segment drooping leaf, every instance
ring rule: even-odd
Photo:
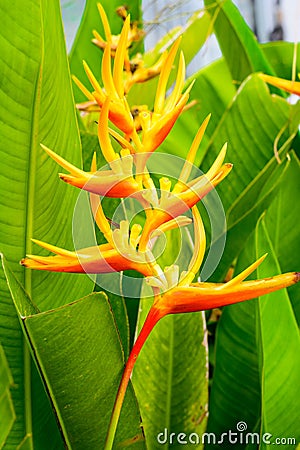
[[[73,449],[102,449],[104,443],[112,409],[123,367],[124,357],[111,308],[106,296],[102,293],[96,293],[59,308],[39,313],[3,260],[5,273],[11,295],[16,308],[36,363],[50,398],[65,444]],[[137,448],[144,448],[139,422],[139,415],[133,391],[129,387],[118,429],[117,442],[133,439],[138,441]],[[41,440],[38,446],[46,448],[47,434],[44,434],[44,444]],[[53,448],[60,448],[57,443]]]
[[[42,374],[45,378],[48,389],[66,439],[72,449],[103,449],[106,434],[114,401],[123,367],[123,358],[121,348],[110,307],[104,295],[100,293],[96,293],[58,309],[22,319]],[[145,449],[141,430],[137,406],[132,389],[128,388],[116,436],[116,445],[133,438],[137,449]]]
[[[2,334],[1,339],[8,353],[14,383],[12,387],[11,392],[16,419],[6,441],[4,450],[25,449],[32,450],[34,446],[43,448],[47,450],[63,450],[63,443],[52,410],[36,368],[32,363],[32,359],[20,325],[19,317],[27,313],[34,313],[38,310],[30,301],[22,286],[11,271],[7,262],[1,253],[0,280],[2,289],[0,306],[1,316],[1,328]],[[16,302],[12,299],[12,290],[15,294]],[[51,440],[47,439],[48,433],[52,436]],[[22,302],[18,301],[22,297]]]
[[[202,170],[208,170],[224,143],[228,141],[228,149],[226,161],[233,163],[234,167],[227,179],[222,182],[217,189],[220,195],[226,211],[236,199],[258,174],[274,155],[274,146],[279,150],[282,145],[286,145],[297,132],[298,126],[295,119],[290,123],[296,109],[299,120],[299,113],[297,105],[289,105],[286,100],[276,95],[271,95],[266,86],[256,75],[251,75],[242,85],[232,103],[223,116],[211,139],[210,144],[207,148],[204,159],[201,165]]]

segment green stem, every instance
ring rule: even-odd
[[[152,306],[148,314],[138,337],[132,349],[124,369],[113,408],[110,422],[105,444],[104,450],[110,450],[112,449],[116,431],[122,407],[125,395],[132,371],[138,356],[147,338],[155,325],[165,314],[159,309],[153,306]]]

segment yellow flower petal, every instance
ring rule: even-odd
[[[127,46],[128,34],[130,26],[130,16],[128,15],[124,23],[120,37],[119,43],[116,51],[113,72],[113,79],[116,90],[121,99],[124,95],[123,71],[124,66],[125,58],[127,51]]]
[[[179,47],[181,40],[180,36],[175,42],[171,48],[166,59],[163,67],[161,71],[159,79],[157,88],[155,101],[154,106],[154,112],[158,114],[162,114],[163,112],[165,100],[165,95],[168,81],[174,60]]]
[[[267,83],[284,90],[290,93],[296,94],[296,95],[300,96],[300,82],[293,81],[280,78],[267,75],[263,74],[259,74],[259,77]]]

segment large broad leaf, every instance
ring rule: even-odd
[[[11,263],[13,270],[41,310],[60,305],[79,297],[91,290],[91,282],[84,277],[26,271],[19,265],[19,260],[26,254],[38,251],[31,243],[32,236],[68,248],[72,248],[72,214],[77,192],[59,181],[56,164],[47,157],[40,147],[41,142],[54,149],[65,157],[80,165],[80,145],[73,102],[58,1],[35,0],[22,2],[18,7],[18,14],[12,14],[12,6],[4,1],[0,1],[0,10],[3,23],[0,33],[1,56],[0,99],[1,168],[0,247]],[[47,421],[53,421],[52,412],[39,381],[31,385],[31,369],[30,356],[26,347],[2,272],[0,309],[1,341],[10,366],[15,384],[12,394],[17,418],[4,448],[16,449],[28,434],[27,443],[32,441],[32,430],[35,436],[36,445],[46,449],[60,447],[55,433]],[[53,440],[44,440],[47,434],[53,434]],[[32,393],[35,400],[34,405],[30,401]]]
[[[217,332],[216,361],[210,405],[210,414],[208,430],[218,435],[229,430],[238,431],[241,421],[246,423],[247,432],[263,433],[272,433],[271,442],[276,438],[289,437],[299,439],[299,397],[297,393],[297,380],[300,376],[299,339],[298,328],[288,295],[284,289],[263,297],[259,299],[224,308]],[[256,257],[268,252],[268,257],[259,268],[257,276],[261,278],[278,274],[280,270],[271,240],[264,222],[261,220],[256,228],[255,239],[250,239],[238,262],[237,272],[246,266]],[[255,446],[248,446],[244,434],[241,448],[258,448]],[[257,436],[253,436],[253,442],[257,442]],[[261,448],[265,448],[263,442]]]
[[[273,201],[277,196],[281,185],[284,181],[284,176],[288,172],[289,161],[285,164],[278,165],[277,161],[274,156],[257,176],[244,190],[228,210],[227,217],[226,244],[219,264],[214,274],[214,279],[220,280],[224,280],[227,273],[233,261],[240,253],[243,250],[245,242],[256,227],[257,221],[263,212],[267,210]],[[221,236],[217,241],[212,243],[216,249],[225,236]]]
[[[59,309],[25,319],[25,327],[42,373],[47,379],[47,385],[50,391],[50,395],[65,435],[72,449],[85,450],[103,449],[112,410],[123,368],[123,356],[110,307],[104,295],[95,293],[90,296]],[[128,446],[134,443],[136,449],[145,449],[137,404],[131,386],[129,386],[125,399],[115,440],[116,444]]]
[[[14,303],[35,360],[45,384],[66,446],[75,450],[97,449],[102,450],[103,448],[112,409],[123,367],[123,355],[111,308],[104,294],[96,293],[59,308],[39,314],[30,299],[15,278],[4,261],[5,273]],[[117,433],[116,442],[126,441],[130,442],[143,441],[139,420],[139,414],[131,386],[127,394]],[[135,446],[143,450],[145,444],[141,442]]]
[[[294,250],[300,248],[300,237],[298,227],[294,225],[300,222],[300,210],[298,202],[294,202],[296,197],[300,191],[300,167],[299,160],[293,151],[290,155],[291,160],[289,169],[286,172],[278,190],[276,198],[272,204],[266,216],[266,224],[269,233],[272,238],[273,245],[281,268],[284,272],[291,270],[299,270],[300,266],[300,253]],[[290,289],[290,295],[297,319],[299,325],[300,323],[300,289],[296,286]]]
[[[204,2],[210,15],[215,19],[214,26],[215,31],[222,53],[226,60],[232,75],[233,80],[240,82],[253,72],[262,71],[266,73],[273,74],[272,68],[261,50],[253,33],[244,20],[237,8],[231,0],[205,0]]]
[[[297,74],[300,70],[300,50],[299,46],[295,43],[280,41],[276,42],[272,42],[259,45],[264,54],[267,59],[272,66],[277,76],[283,78],[287,79],[291,79],[293,67],[294,62],[295,64]]]
[[[181,114],[167,138],[161,145],[159,150],[169,154],[173,154],[182,158],[186,158],[190,146],[201,124],[208,114],[212,115],[202,142],[195,159],[195,165],[199,165],[204,156],[207,147],[214,132],[228,107],[231,103],[236,93],[236,90],[232,83],[231,77],[224,59],[221,59],[202,69],[188,80],[188,84],[194,79],[195,83],[191,91],[190,98],[191,107],[186,111]]]
[[[300,374],[300,339],[298,327],[288,295],[285,290],[264,296],[256,305],[259,345],[259,365],[262,394],[262,413],[261,434],[270,433],[273,438],[294,438],[296,443],[300,438],[299,424],[300,420],[300,399],[298,393],[298,385]],[[258,256],[268,251],[270,256],[268,264],[260,266],[257,270],[258,278],[264,278],[281,271],[276,257],[272,242],[265,225],[262,220],[258,225],[256,240],[256,252]],[[260,448],[267,449],[267,444],[263,443]],[[286,411],[290,411],[288,415],[284,415]]]
[[[299,120],[299,109],[297,105],[290,105],[283,99],[275,95],[271,95],[265,84],[255,75],[251,75],[242,85],[232,103],[223,116],[211,139],[201,166],[202,170],[207,170],[210,166],[224,143],[228,141],[228,149],[226,161],[233,163],[234,167],[228,178],[219,185],[217,189],[220,195],[226,211],[235,200],[259,173],[274,155],[274,149],[278,138],[277,147],[278,151],[282,145],[286,145],[296,133],[298,129],[297,121],[294,117],[295,111]]]
[[[4,446],[6,439],[15,420],[15,413],[11,396],[10,389],[13,384],[13,380],[11,374],[5,355],[4,351],[2,346],[0,344],[0,415],[1,419],[0,432],[0,449]]]
[[[0,88],[1,140],[1,232],[0,237],[1,249],[13,264],[12,268],[21,281],[25,281],[26,288],[41,309],[74,299],[87,292],[89,281],[79,276],[25,271],[19,266],[19,261],[27,253],[33,253],[39,249],[30,242],[32,237],[47,241],[67,248],[72,246],[71,226],[73,210],[78,192],[61,182],[58,177],[58,166],[45,153],[40,147],[41,142],[79,166],[81,162],[80,145],[72,96],[58,1],[44,3],[37,0],[33,2],[23,2],[22,7],[29,14],[22,14],[22,10],[12,19],[5,1],[1,3],[1,14],[5,18],[1,33],[1,56],[5,62]],[[45,286],[52,282],[52,289],[47,291]],[[56,61],[54,71],[52,64]]]
[[[63,444],[50,404],[41,381],[33,364],[27,343],[24,337],[11,295],[11,282],[14,287],[14,291],[23,292],[24,290],[8,268],[4,261],[3,257],[1,254],[0,273],[0,280],[2,289],[1,294],[1,340],[6,351],[12,374],[14,383],[11,389],[13,404],[16,415],[16,419],[10,432],[6,440],[4,450],[27,449],[33,449],[34,446],[48,450],[63,450]],[[26,308],[26,312],[37,311],[29,303]],[[4,430],[2,421],[0,425],[1,433]],[[47,437],[50,433],[52,437],[51,441]]]

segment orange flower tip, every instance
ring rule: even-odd
[[[58,175],[61,180],[69,184],[71,184],[74,179],[74,177],[67,174],[59,173]]]
[[[298,283],[300,280],[300,272],[295,272],[295,283]]]
[[[60,173],[58,174],[60,179],[68,184],[78,187],[82,187],[87,183],[88,179],[89,178],[84,178],[67,174]]]

